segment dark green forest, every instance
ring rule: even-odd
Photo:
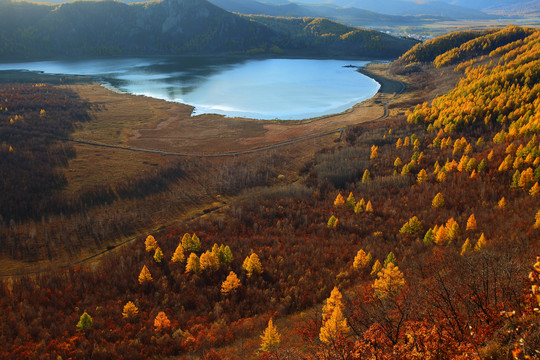
[[[312,18],[295,19],[290,18],[248,17],[228,12],[204,0],[168,0],[129,4],[113,1],[78,1],[56,5],[48,5],[19,1],[0,0],[0,58],[5,59],[25,59],[88,56],[159,55],[207,54],[222,53],[249,54],[260,53],[283,54],[294,54],[305,52],[313,56],[348,56],[372,58],[382,57],[391,58],[397,57],[415,44],[415,40],[396,38],[374,31],[362,30],[331,21]]]

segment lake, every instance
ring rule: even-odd
[[[142,58],[64,61],[52,61],[0,64],[0,70],[16,70],[37,71],[49,74],[72,75],[85,75],[95,77],[105,85],[117,91],[188,104],[194,107],[193,116],[208,113],[220,114],[229,117],[245,117],[257,119],[280,119],[284,120],[303,119],[343,112],[357,103],[375,96],[380,86],[376,81],[356,71],[356,67],[366,66],[367,61],[287,59],[241,60],[222,57],[164,57],[162,58]]]

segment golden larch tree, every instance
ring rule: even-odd
[[[171,323],[167,316],[164,312],[159,312],[154,320],[154,327],[156,331],[165,331],[169,329],[171,327]]]
[[[232,271],[231,271],[221,286],[221,293],[226,296],[227,296],[235,292],[241,285],[241,283],[236,274]]]
[[[329,219],[327,223],[327,227],[330,229],[334,229],[338,227],[339,221],[333,214]]]
[[[199,274],[200,270],[200,260],[198,256],[194,253],[191,253],[187,260],[185,272],[188,273]]]
[[[482,233],[477,242],[474,248],[475,251],[477,251],[481,250],[486,247],[487,243],[487,241],[485,237],[484,233]]]
[[[122,314],[123,318],[129,319],[133,318],[137,315],[139,310],[138,309],[133,302],[129,301],[128,301],[123,308],[123,310]]]
[[[378,277],[372,286],[373,286],[375,296],[381,300],[388,299],[392,298],[399,294],[399,293],[405,284],[404,274],[399,270],[399,268],[392,263],[390,263],[378,273]]]
[[[533,197],[538,197],[540,194],[540,186],[538,182],[536,182],[531,188],[529,191],[529,194]]]
[[[353,193],[351,192],[350,192],[346,200],[346,205],[350,208],[354,209],[354,208],[356,204],[356,200]]]
[[[343,308],[343,299],[342,295],[337,287],[336,288],[335,286],[331,292],[329,299],[328,297],[325,304],[323,307],[322,312],[322,316],[323,322],[327,321],[331,316],[333,311],[337,308]]]
[[[164,255],[160,247],[158,246],[156,249],[153,257],[155,262],[157,263],[161,263],[162,259],[163,259]]]
[[[171,259],[171,262],[174,263],[181,263],[184,261],[185,257],[184,253],[184,249],[181,243],[177,246],[177,247]]]
[[[506,202],[505,197],[503,197],[499,200],[498,204],[498,208],[502,209],[506,207]]]
[[[371,147],[371,151],[370,158],[371,160],[375,159],[379,156],[378,151],[378,146],[374,145]]]
[[[219,260],[216,254],[210,251],[207,251],[201,255],[200,260],[200,267],[201,271],[207,271],[211,272],[217,270],[219,267]]]
[[[425,182],[428,181],[428,175],[425,169],[421,169],[417,176],[417,182],[420,184]]]
[[[334,204],[334,206],[339,207],[344,205],[345,203],[345,199],[339,192],[335,199]]]
[[[374,264],[370,273],[370,275],[374,275],[378,273],[383,267],[380,261],[378,260],[376,260]]]
[[[533,226],[535,229],[539,229],[540,227],[540,210],[536,213],[535,218],[535,222]]]
[[[370,174],[369,170],[367,169],[366,169],[363,174],[362,179],[362,183],[369,183],[371,181]]]
[[[468,237],[462,245],[460,254],[463,256],[465,254],[472,251],[473,249],[469,238]]]
[[[474,214],[471,214],[467,221],[466,230],[474,230],[477,228],[477,224],[476,219]]]
[[[258,274],[262,273],[262,266],[260,262],[260,260],[257,254],[253,252],[250,256],[246,257],[246,258],[243,263],[242,268],[246,271],[248,278],[252,276],[254,274]]]
[[[441,208],[443,207],[445,202],[444,197],[440,192],[436,194],[432,201],[432,207],[435,208]]]
[[[279,345],[280,341],[280,335],[277,330],[277,329],[273,324],[272,319],[270,319],[267,327],[264,331],[262,335],[260,336],[261,340],[261,344],[259,350],[260,353],[271,352],[276,351]]]
[[[372,259],[371,253],[367,253],[362,249],[360,249],[357,253],[354,259],[353,264],[353,268],[356,270],[360,270],[365,268],[368,266]]]
[[[145,264],[142,269],[138,278],[138,280],[141,285],[149,283],[153,281],[151,274]]]
[[[155,250],[158,246],[157,242],[153,236],[152,235],[148,235],[145,241],[145,247],[147,252],[150,252],[155,251]]]
[[[365,212],[369,213],[373,213],[373,207],[371,201],[368,201],[367,206],[366,204]]]
[[[319,335],[319,339],[325,344],[329,344],[335,341],[340,337],[348,334],[352,331],[342,313],[342,309],[338,307],[339,308],[335,308],[330,317],[327,321],[323,322],[323,326],[321,327]]]

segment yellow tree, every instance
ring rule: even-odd
[[[333,214],[329,219],[327,223],[327,227],[331,229],[336,229],[339,223],[339,221]]]
[[[201,255],[200,260],[200,267],[201,271],[209,271],[211,272],[217,270],[219,267],[219,260],[216,254],[212,252],[208,251],[207,251]]]
[[[452,218],[451,218],[447,221],[446,226],[446,239],[449,241],[456,240],[459,234],[459,224]]]
[[[354,209],[354,208],[356,204],[356,200],[353,193],[351,191],[346,200],[346,205],[350,208]]]
[[[435,208],[441,208],[443,207],[445,202],[444,199],[444,197],[440,192],[436,194],[432,201],[432,207]]]
[[[149,283],[153,281],[151,274],[147,267],[144,265],[142,269],[138,278],[138,280],[141,285]]]
[[[428,175],[424,168],[418,173],[417,178],[417,182],[420,184],[426,182],[428,179]]]
[[[225,280],[222,284],[221,289],[221,293],[226,296],[231,294],[235,292],[241,285],[241,283],[236,274],[232,271],[231,271]]]
[[[189,272],[195,274],[199,274],[200,270],[200,260],[198,256],[194,253],[191,253],[187,260],[185,272],[187,273]]]
[[[157,242],[153,236],[152,235],[148,235],[145,241],[145,247],[147,252],[150,252],[155,251],[155,250],[158,246]]]
[[[380,261],[378,260],[376,260],[372,268],[372,271],[369,273],[372,275],[377,274],[383,267]]]
[[[354,270],[359,270],[363,269],[368,266],[372,259],[372,257],[370,253],[366,254],[364,250],[360,249],[354,259],[353,266]]]
[[[154,326],[156,331],[164,331],[168,330],[171,326],[171,322],[170,321],[164,312],[159,312],[154,320]]]
[[[396,148],[398,149],[402,147],[403,143],[403,142],[401,138],[398,138],[397,142],[396,143]]]
[[[124,306],[122,314],[123,318],[129,319],[135,317],[138,313],[139,310],[138,309],[133,302],[129,301]]]
[[[371,152],[370,157],[371,160],[375,159],[379,156],[378,151],[378,146],[373,145],[371,148]]]
[[[498,205],[498,206],[501,210],[502,209],[506,207],[506,202],[505,197],[503,197],[499,200]]]
[[[368,213],[373,213],[374,209],[373,211],[373,207],[371,201],[368,201],[367,205],[366,206],[365,211]]]
[[[262,273],[262,266],[259,259],[258,255],[255,253],[253,253],[245,259],[242,266],[245,271],[247,272],[247,276],[250,277],[254,274],[258,274]]]
[[[372,286],[373,286],[375,296],[381,300],[389,299],[395,297],[401,290],[404,286],[405,282],[403,274],[399,269],[399,268],[392,263],[390,263],[378,273],[378,277]]]
[[[476,219],[474,214],[471,214],[467,221],[466,230],[473,230],[477,228],[477,224]]]
[[[535,218],[535,224],[532,226],[536,229],[539,229],[540,227],[540,210],[536,213]]]
[[[403,165],[403,164],[400,158],[398,157],[397,157],[394,162],[394,167],[398,168],[399,167]]]
[[[177,247],[171,259],[171,262],[174,263],[181,263],[183,262],[185,258],[184,251],[182,244],[180,243]]]
[[[540,187],[538,182],[536,182],[531,188],[529,192],[530,195],[534,197],[536,197],[540,195]]]
[[[156,262],[157,263],[161,263],[162,260],[164,256],[162,251],[160,247],[158,246],[156,249],[153,257]]]
[[[261,340],[261,344],[259,350],[260,353],[271,352],[275,351],[278,347],[280,342],[280,335],[276,328],[273,324],[272,319],[270,319],[267,327],[264,331],[262,335],[260,336]]]
[[[369,183],[371,181],[370,174],[369,170],[367,169],[366,169],[363,174],[362,181],[362,183]]]
[[[484,233],[482,233],[477,242],[474,248],[475,251],[478,251],[484,249],[487,244],[487,242]]]
[[[338,193],[334,202],[334,206],[339,207],[344,205],[345,204],[345,200],[341,194],[342,193]]]
[[[328,344],[332,343],[336,340],[341,336],[345,336],[351,332],[351,328],[347,325],[347,321],[343,316],[341,307],[335,308],[330,317],[327,321],[323,322],[323,325],[320,330],[319,338],[323,343]]]
[[[459,253],[463,256],[465,253],[470,252],[474,249],[473,248],[472,246],[469,238],[467,238],[465,242],[463,244],[461,248],[461,253]]]
[[[529,168],[525,170],[521,173],[520,178],[518,183],[521,188],[528,189],[534,184],[534,174],[532,168],[529,167]]]
[[[337,287],[334,287],[322,310],[322,316],[323,322],[327,321],[331,316],[333,311],[337,308],[343,308],[343,299],[342,295],[338,289]]]

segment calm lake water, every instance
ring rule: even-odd
[[[345,67],[346,65],[363,66],[368,63],[364,61],[285,59],[245,60],[231,60],[230,58],[183,57],[179,58],[141,58],[71,61],[50,61],[23,63],[0,64],[0,70],[19,70],[38,71],[50,74],[81,75],[95,76],[105,84],[119,91],[137,95],[142,95],[191,105],[195,107],[193,115],[208,113],[222,114],[228,117],[246,117],[258,119],[303,119],[342,112],[350,108],[355,104],[370,98],[375,95],[380,86],[376,81],[357,72],[355,68]]]

